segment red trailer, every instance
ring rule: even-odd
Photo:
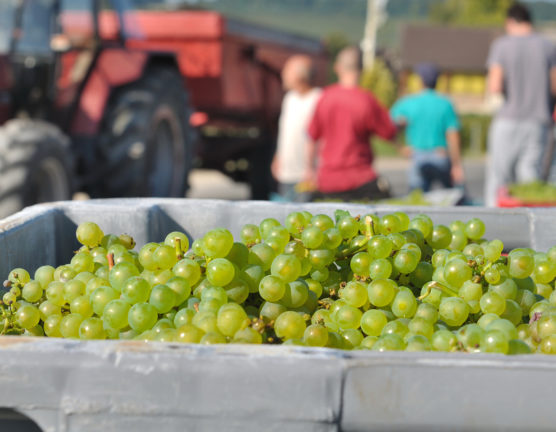
[[[253,198],[266,198],[270,185],[269,164],[273,150],[282,95],[279,73],[286,59],[292,54],[304,53],[314,57],[319,85],[325,83],[326,53],[320,42],[227,19],[217,12],[194,10],[168,12],[142,11],[130,7],[130,0],[3,0],[0,4],[0,125],[0,216],[36,202],[69,198],[74,191],[83,190],[94,196],[183,196],[187,185],[187,175],[193,163],[222,170],[236,178],[251,181]]]

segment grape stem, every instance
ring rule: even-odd
[[[109,270],[113,270],[112,269],[114,266],[114,255],[113,253],[109,253],[108,255],[107,253],[107,257]]]
[[[370,239],[373,235],[374,236],[373,222],[371,217],[370,216],[366,216],[365,218],[366,236],[366,237]]]
[[[422,300],[421,301],[430,295],[433,288],[435,288],[449,295],[454,297],[458,297],[458,293],[442,285],[437,282],[433,282],[427,286],[427,288],[424,294],[418,297],[418,300]]]
[[[174,240],[175,244],[176,257],[178,261],[184,258],[182,251],[181,244],[181,239],[178,237],[177,236]]]

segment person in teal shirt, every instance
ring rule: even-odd
[[[416,94],[404,97],[395,103],[390,113],[393,120],[399,128],[405,128],[408,151],[412,159],[412,164],[409,174],[409,186],[411,190],[418,189],[429,191],[433,183],[438,180],[444,188],[449,188],[463,183],[464,175],[461,161],[459,132],[460,124],[453,106],[449,99],[437,93],[435,89],[439,74],[437,67],[429,63],[421,63],[415,69],[423,83],[423,90]]]

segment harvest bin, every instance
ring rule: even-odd
[[[455,353],[358,352],[287,346],[207,346],[119,341],[86,341],[1,336],[0,342],[0,431],[32,430],[21,420],[23,415],[33,420],[44,431],[197,431],[202,430],[245,431],[460,430],[554,430],[556,423],[556,358],[542,355],[514,356]],[[0,271],[4,278],[12,267],[21,266],[33,272],[39,265],[67,263],[78,246],[74,235],[77,224],[89,220],[97,222],[105,232],[132,234],[139,244],[164,238],[167,233],[180,228],[195,238],[214,226],[228,227],[236,236],[244,223],[256,223],[268,216],[282,220],[291,211],[302,209],[331,215],[338,206],[359,215],[373,211],[380,215],[400,208],[337,204],[282,204],[262,202],[234,202],[176,199],[118,200],[46,204],[32,207],[0,222]],[[542,251],[556,243],[556,211],[548,209],[401,208],[411,216],[424,211],[437,223],[481,217],[487,226],[486,237],[502,239],[508,247],[529,246]]]

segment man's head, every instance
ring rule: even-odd
[[[313,85],[315,73],[314,67],[311,58],[305,55],[292,55],[286,62],[282,70],[282,77],[283,87],[287,90],[291,90],[302,91],[306,89],[310,89]]]
[[[532,19],[531,14],[528,8],[524,5],[518,2],[516,2],[507,10],[505,27],[508,34],[517,34],[521,33],[526,32],[531,29],[532,25]]]
[[[357,85],[362,69],[362,57],[361,50],[355,46],[348,46],[340,51],[336,58],[334,69],[338,77],[339,82],[348,85]]]
[[[436,65],[432,63],[421,63],[415,66],[415,71],[420,77],[424,86],[425,87],[431,89],[435,89],[440,72]]]

